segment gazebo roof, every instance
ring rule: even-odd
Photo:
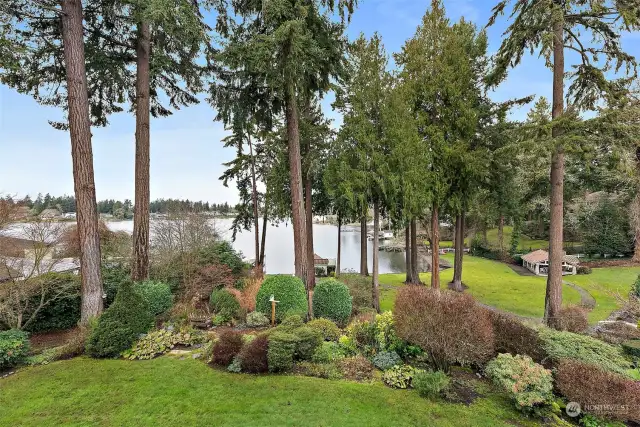
[[[525,255],[521,257],[526,262],[534,264],[549,261],[549,253],[546,251],[540,249]],[[563,257],[563,262],[573,265],[579,265],[579,260],[576,256],[564,254]]]
[[[327,265],[329,264],[329,260],[321,257],[318,255],[314,253],[314,264],[317,265]]]

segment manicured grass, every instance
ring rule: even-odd
[[[0,381],[0,426],[266,426],[458,426],[535,425],[532,421],[523,418],[515,411],[514,406],[504,395],[489,392],[469,406],[430,401],[419,397],[415,391],[392,390],[379,383],[365,384],[289,376],[256,376],[228,373],[214,370],[202,363],[191,359],[179,360],[165,357],[149,361],[95,360],[80,358],[22,370],[9,378]]]
[[[542,318],[544,311],[544,301],[546,285],[546,278],[531,276],[522,276],[513,271],[510,267],[503,263],[466,255],[464,259],[463,270],[463,282],[468,288],[467,292],[474,296],[479,302],[526,317]],[[389,286],[401,286],[405,278],[405,274],[385,274],[380,277],[380,283]],[[580,304],[580,296],[578,292],[567,286],[563,286],[563,301],[568,304]],[[392,309],[395,293],[391,290],[382,295],[381,305],[382,309]],[[443,287],[453,279],[453,268],[441,272],[441,282]],[[420,275],[421,281],[430,284],[430,273],[425,273]],[[453,265],[453,255],[446,255],[442,258],[448,259]]]
[[[618,294],[625,298],[627,298],[632,285],[640,273],[640,267],[613,267],[609,268],[594,268],[592,274],[567,277],[566,280],[576,284],[584,288],[593,296],[596,301],[596,307],[590,312],[589,317],[590,322],[594,322],[605,319],[614,311],[619,308],[614,294]]]

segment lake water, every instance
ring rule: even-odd
[[[294,274],[293,232],[292,225],[282,223],[277,226],[269,225],[267,231],[265,257],[266,271],[270,274]],[[341,270],[353,269],[359,271],[360,259],[360,228],[343,226],[341,237],[342,246],[341,251]],[[313,224],[315,254],[325,258],[337,258],[337,243],[338,230],[337,226],[328,224]],[[405,264],[404,253],[379,251],[379,263],[380,273],[397,273],[404,272]],[[236,241],[232,243],[235,249],[242,252],[246,258],[255,258],[255,245],[253,232],[244,231],[236,235]],[[232,223],[232,219],[215,219],[215,226],[223,235],[226,239],[231,240],[231,233],[229,229]],[[133,221],[113,221],[107,223],[110,229],[132,232],[133,228]],[[368,241],[369,272],[372,272],[373,242]]]

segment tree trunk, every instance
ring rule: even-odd
[[[454,275],[451,285],[452,289],[461,292],[463,291],[462,282],[462,269],[464,249],[464,211],[456,216],[455,241]]]
[[[500,252],[503,253],[504,251],[504,222],[505,220],[504,215],[501,214],[499,218],[498,227],[498,244]]]
[[[418,257],[417,232],[417,220],[414,218],[412,218],[410,223],[411,231],[410,244],[411,242],[411,276],[413,284],[421,284],[419,273]]]
[[[256,181],[255,164],[255,160],[253,152],[251,137],[247,134],[247,139],[250,153],[251,161],[252,196],[254,227],[255,249],[255,259],[256,267],[260,266],[259,265],[260,255],[260,247],[259,220],[258,207],[257,190]]]
[[[288,81],[286,95],[286,117],[291,196],[292,206],[292,222],[294,238],[295,270],[295,275],[301,279],[305,284],[308,296],[311,297],[310,289],[307,283],[309,264],[307,254],[306,222],[302,182],[301,161],[299,131],[298,111],[295,88],[291,79],[287,79]],[[312,305],[311,298],[308,298],[309,309],[311,312]]]
[[[549,239],[549,267],[545,299],[545,311],[544,320],[547,325],[553,326],[555,318],[562,305],[562,263],[564,254],[563,249],[563,196],[564,174],[564,151],[561,144],[557,144],[552,156],[552,162],[550,178],[551,182],[551,209]],[[559,21],[554,24],[554,48],[553,89],[553,101],[552,116],[554,120],[561,117],[563,113],[563,106],[564,88],[563,84],[564,70],[564,39],[563,22]],[[552,133],[554,138],[561,136],[562,131],[557,125],[553,127]]]
[[[411,252],[411,230],[408,222],[405,228],[405,255],[406,275],[405,284],[412,284],[414,283],[412,275]]]
[[[363,215],[361,218],[361,237],[360,270],[360,274],[364,276],[369,276],[368,269],[367,232],[367,218],[366,213],[367,209],[365,204],[363,208]]]
[[[439,254],[439,229],[438,206],[434,203],[433,207],[432,216],[432,263],[431,268],[432,272],[431,277],[431,284],[432,288],[436,289],[440,288]]]
[[[133,234],[133,256],[132,281],[142,281],[148,279],[149,269],[149,223],[150,201],[150,29],[148,23],[139,23],[138,28],[136,72],[136,131],[135,135],[136,143],[135,166],[135,200]]]
[[[305,208],[306,218],[307,240],[307,258],[309,262],[308,276],[307,280],[309,289],[313,290],[315,286],[315,268],[313,240],[313,217],[312,194],[311,181],[308,176],[304,179],[305,189]]]
[[[633,262],[640,262],[640,146],[636,150],[636,178],[638,181],[635,199],[633,202],[631,211],[632,225],[634,232],[635,236],[634,247],[634,251]]]
[[[263,219],[261,241],[260,254],[259,259],[259,263],[262,269],[262,273],[264,272],[265,254],[266,235],[268,222],[268,218],[267,197],[265,192],[265,198]]]
[[[374,199],[374,220],[373,243],[373,276],[372,285],[373,307],[378,313],[380,312],[379,291],[379,243],[379,208],[378,201]]]
[[[68,111],[77,217],[77,225],[80,243],[81,283],[81,325],[87,325],[90,319],[99,315],[103,309],[103,292],[100,267],[101,259],[97,207],[95,189],[88,95],[83,38],[83,16],[81,0],[63,0],[62,5],[62,33],[67,85]]]
[[[341,247],[341,223],[342,219],[340,215],[337,216],[338,226],[338,246],[336,264],[336,270],[335,275],[337,278],[340,274],[340,269]]]

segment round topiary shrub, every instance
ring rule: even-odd
[[[352,298],[349,292],[349,288],[344,284],[334,279],[327,279],[317,284],[314,290],[313,299],[313,306],[314,316],[330,319],[340,325],[344,326],[348,321],[352,311]]]
[[[129,349],[139,336],[149,331],[154,323],[154,317],[147,304],[139,294],[135,292],[130,284],[122,284],[113,303],[98,319],[97,324],[90,336],[86,346],[87,353],[93,357],[117,357],[125,350]]]
[[[268,361],[268,368],[269,372],[285,372],[290,371],[293,367],[294,356],[298,340],[296,336],[292,334],[284,332],[277,331],[269,335],[268,342],[268,351],[267,355]]]
[[[255,312],[248,313],[246,317],[246,322],[247,326],[252,327],[261,327],[269,325],[269,319],[262,313],[257,311],[253,311]]]
[[[323,341],[322,335],[319,331],[306,326],[302,326],[293,331],[293,334],[297,339],[295,350],[295,357],[299,360],[311,360],[313,355],[318,347],[320,347]]]
[[[341,334],[341,331],[335,323],[328,319],[321,318],[317,318],[307,323],[307,326],[313,329],[320,331],[325,341],[333,341],[337,342]]]
[[[134,288],[135,292],[140,295],[149,307],[150,311],[155,315],[159,315],[168,311],[173,306],[173,296],[169,285],[165,283],[154,281],[145,281],[134,284]]]
[[[276,305],[276,320],[279,322],[289,315],[298,315],[305,317],[308,311],[306,291],[303,282],[298,278],[294,276],[282,275],[274,275],[266,278],[256,296],[256,310],[263,313],[267,313],[269,318],[272,309],[270,299],[273,294],[275,300],[279,301]]]
[[[235,296],[225,289],[213,290],[210,299],[210,305],[214,313],[230,319],[233,318],[238,318],[241,306]]]

